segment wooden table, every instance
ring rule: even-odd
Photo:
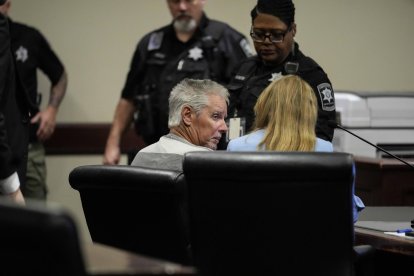
[[[378,231],[356,227],[355,228],[355,240],[356,244],[369,244],[376,248],[377,250],[414,257],[414,239],[410,239],[402,237],[394,236],[386,234],[380,231]]]
[[[197,275],[195,269],[191,267],[188,267],[136,254],[112,247],[95,243],[88,243],[83,245],[84,258],[86,263],[86,269],[89,275],[130,275],[174,275],[178,276],[183,275]]]
[[[364,202],[368,206],[414,206],[414,169],[404,164],[397,160],[391,159],[385,159],[362,157],[355,156],[356,168],[356,181],[355,185],[356,189],[356,193]],[[407,161],[414,165],[413,158]]]
[[[397,275],[400,273],[412,272],[410,275],[414,274],[413,270],[414,258],[414,240],[412,239],[385,234],[381,231],[356,227],[355,228],[355,244],[367,244],[371,245],[376,249],[375,258],[375,275],[383,276],[390,275]],[[393,206],[389,207],[375,207],[369,206],[361,212],[359,221],[375,221],[380,223],[383,222],[403,222],[410,226],[410,222],[414,217],[414,207],[397,207]]]

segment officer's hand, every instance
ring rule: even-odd
[[[57,110],[55,107],[49,106],[44,110],[39,112],[32,118],[31,123],[38,123],[39,127],[37,133],[36,133],[39,140],[43,142],[44,141],[50,138],[51,136],[54,132],[56,124],[56,120]]]
[[[106,165],[115,165],[119,164],[121,155],[120,152],[120,148],[115,146],[111,146],[107,145],[105,149],[105,151],[103,160],[103,164]]]

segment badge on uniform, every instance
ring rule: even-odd
[[[189,50],[189,55],[187,56],[195,61],[197,61],[199,59],[203,58],[203,50],[197,46],[195,46],[195,47]]]
[[[16,61],[21,61],[23,63],[27,60],[28,56],[28,51],[25,47],[21,46],[16,50],[15,55],[16,53]]]
[[[335,103],[333,95],[333,90],[330,84],[328,83],[322,83],[317,86],[318,91],[319,95],[322,105],[322,110],[327,111],[331,111],[335,110]]]
[[[273,73],[271,74],[271,78],[267,80],[270,82],[271,82],[281,79],[283,76],[281,72],[277,73]]]

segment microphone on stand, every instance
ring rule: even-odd
[[[384,153],[398,160],[408,166],[414,169],[414,167],[413,165],[398,157],[382,148],[374,144],[359,136],[345,128],[341,126],[334,121],[333,120],[329,120],[328,122],[328,126],[334,128],[338,128],[352,135],[357,138],[374,147]]]

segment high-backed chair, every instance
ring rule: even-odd
[[[90,234],[93,241],[135,252],[184,264],[190,264],[190,255],[188,250],[187,213],[183,209],[185,182],[182,172],[169,170],[162,170],[121,165],[117,166],[95,165],[87,165],[74,168],[69,176],[70,186],[79,191],[84,213]]]
[[[14,275],[77,276],[86,275],[85,266],[79,242],[77,229],[73,219],[65,210],[56,207],[52,208],[34,204],[27,202],[27,206],[21,206],[5,202],[0,197],[0,260],[1,264],[0,275]]]
[[[195,265],[202,275],[353,275],[353,228],[352,207],[353,159],[351,155],[343,153],[257,152],[190,152],[185,155],[183,166],[189,191],[190,235]]]

